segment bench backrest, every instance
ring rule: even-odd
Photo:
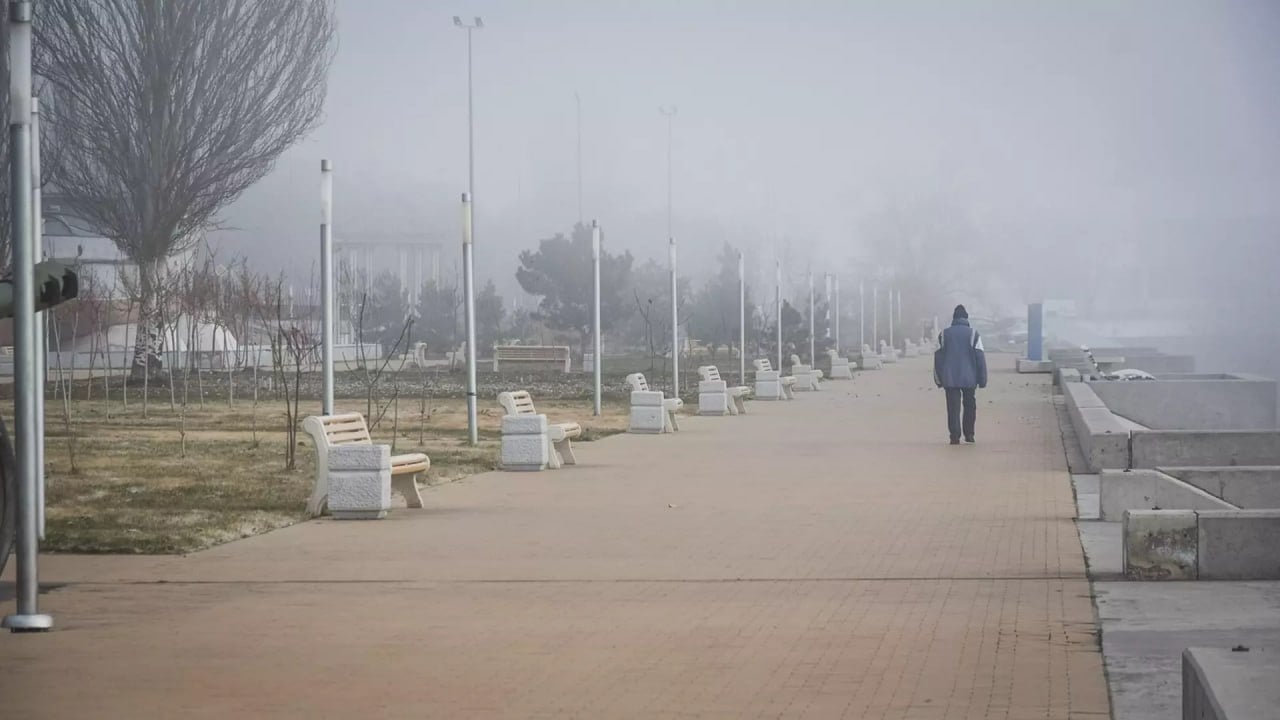
[[[699,366],[698,371],[703,381],[718,381],[722,380],[717,366],[711,365],[706,366]]]
[[[310,416],[304,420],[303,427],[318,445],[323,444],[325,449],[336,445],[357,444],[371,444],[371,438],[364,415],[357,413],[343,413],[325,416]]]
[[[763,372],[770,372],[772,369],[769,359],[766,358],[762,359],[757,359],[753,361],[756,370]]]
[[[626,382],[632,391],[637,391],[646,392],[650,390],[646,379],[643,373],[633,373],[626,376]]]
[[[530,395],[527,391],[517,391],[503,392],[498,395],[498,402],[504,409],[507,415],[533,415],[537,413]]]
[[[512,345],[508,346],[494,346],[495,354],[500,360],[559,361],[569,356],[570,350],[569,346],[535,346]]]

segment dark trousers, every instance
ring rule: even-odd
[[[945,389],[949,432],[951,440],[960,440],[962,430],[965,438],[974,438],[976,415],[976,388],[953,388],[949,387]]]

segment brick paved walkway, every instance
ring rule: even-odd
[[[1007,359],[993,356],[993,387],[980,395],[978,446],[947,446],[941,394],[931,388],[927,360],[913,360],[783,403],[753,403],[745,418],[690,418],[679,436],[622,436],[580,447],[578,468],[536,474],[488,474],[426,492],[429,510],[374,523],[313,522],[184,558],[48,558],[44,579],[69,585],[44,597],[61,630],[48,636],[0,636],[0,716],[19,718],[309,717],[314,718],[530,717],[1103,718],[1110,715],[1064,458],[1045,376],[1015,376]]]

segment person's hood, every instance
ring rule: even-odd
[[[968,318],[954,318],[951,324],[953,326],[957,325],[970,326],[970,322]]]

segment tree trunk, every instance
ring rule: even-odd
[[[131,369],[131,375],[134,380],[141,379],[148,368],[160,370],[162,362],[159,354],[161,325],[161,310],[157,290],[158,279],[153,264],[148,262],[138,263],[139,311],[136,326],[134,356]]]

